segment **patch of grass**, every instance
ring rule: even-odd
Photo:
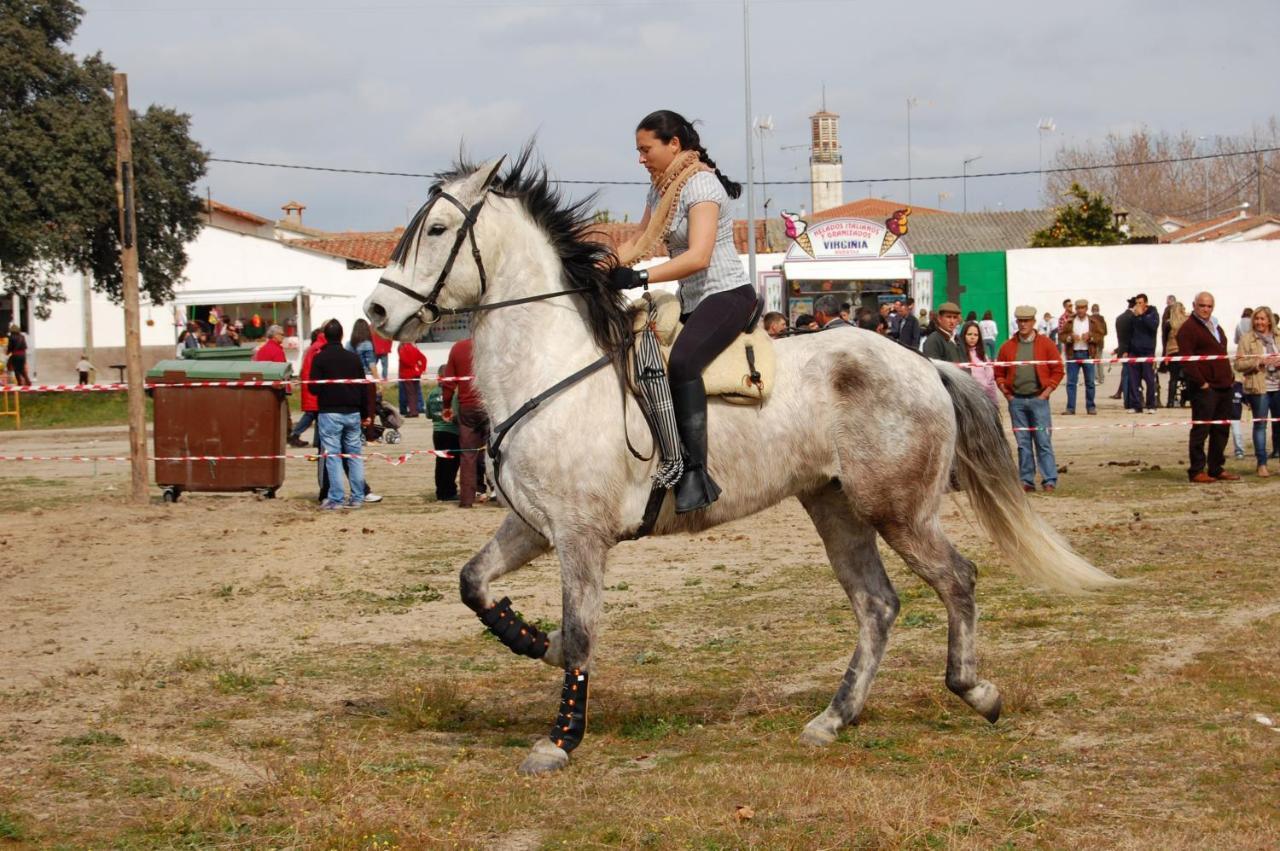
[[[193,724],[193,728],[198,730],[213,731],[218,731],[226,729],[229,725],[225,719],[214,717],[209,717],[200,720]]]
[[[219,672],[214,682],[215,688],[220,692],[224,694],[246,693],[254,691],[260,683],[258,679],[242,669],[238,670],[227,669]]]
[[[188,650],[176,659],[173,666],[174,670],[185,673],[193,673],[211,669],[216,664],[212,657],[205,653],[193,650]]]
[[[95,730],[76,736],[65,737],[59,741],[59,745],[74,747],[109,746],[113,747],[124,745],[126,740],[120,736],[105,730]]]
[[[387,718],[399,729],[409,732],[424,730],[447,732],[460,730],[467,723],[470,700],[464,697],[457,683],[447,679],[434,679],[396,690],[391,694],[386,703]]]
[[[429,584],[421,583],[409,586],[404,586],[388,594],[382,594],[364,590],[351,591],[344,594],[344,599],[357,604],[359,613],[384,613],[401,614],[407,612],[415,605],[437,601],[443,598],[443,594]]]
[[[625,719],[617,730],[620,738],[643,741],[651,741],[685,733],[694,728],[697,723],[696,719],[683,715],[665,715],[641,713]]]
[[[12,841],[17,842],[23,841],[26,837],[24,830],[20,821],[16,815],[10,812],[0,812],[0,840]]]
[[[908,628],[926,628],[935,626],[938,622],[938,617],[931,612],[911,611],[900,617],[897,622],[900,626]]]
[[[126,424],[128,420],[127,399],[124,391],[97,391],[81,393],[24,393],[21,402],[22,430],[84,428]],[[14,417],[0,418],[0,432],[15,430]],[[146,416],[148,423],[153,420],[152,400],[146,399]],[[115,379],[115,371],[111,370],[111,380]]]

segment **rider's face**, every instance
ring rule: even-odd
[[[636,149],[639,155],[639,163],[653,175],[662,174],[682,149],[679,139],[675,136],[668,142],[663,142],[650,130],[641,129],[636,132]]]

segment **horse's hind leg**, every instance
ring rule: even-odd
[[[463,567],[460,574],[460,589],[463,602],[477,614],[485,625],[513,652],[544,660],[559,666],[559,635],[544,636],[536,629],[524,623],[512,609],[509,600],[496,601],[492,599],[489,586],[491,581],[523,566],[550,549],[550,544],[545,538],[513,514],[508,514],[492,538]]]
[[[886,647],[889,632],[899,609],[898,599],[886,574],[876,544],[874,529],[855,516],[842,492],[835,487],[829,487],[800,499],[817,528],[839,581],[849,597],[859,625],[859,633],[855,651],[837,691],[828,707],[807,724],[801,738],[805,743],[824,746],[832,742],[842,727],[854,723],[861,712]]]
[[[975,584],[977,571],[973,562],[961,555],[947,539],[934,515],[911,524],[883,524],[879,531],[910,568],[933,588],[943,602],[948,614],[948,658],[946,674],[946,686],[991,723],[995,723],[1001,712],[1001,698],[995,686],[988,681],[978,679],[975,644],[976,622]]]

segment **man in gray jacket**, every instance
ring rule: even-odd
[[[955,363],[961,363],[966,359],[961,346],[955,339],[955,331],[959,323],[961,312],[959,306],[951,302],[944,302],[937,310],[937,329],[926,338],[922,352],[928,358]]]

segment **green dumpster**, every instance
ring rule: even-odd
[[[292,378],[292,364],[254,361],[224,356],[163,360],[145,374],[154,403],[153,451],[156,481],[164,490],[165,501],[173,502],[185,491],[218,492],[253,491],[273,499],[285,476],[285,445],[290,420],[286,397],[291,390],[288,384],[257,386],[221,386],[220,381],[286,381]],[[237,351],[233,349],[203,349],[195,352]],[[260,456],[229,461],[227,456]]]

